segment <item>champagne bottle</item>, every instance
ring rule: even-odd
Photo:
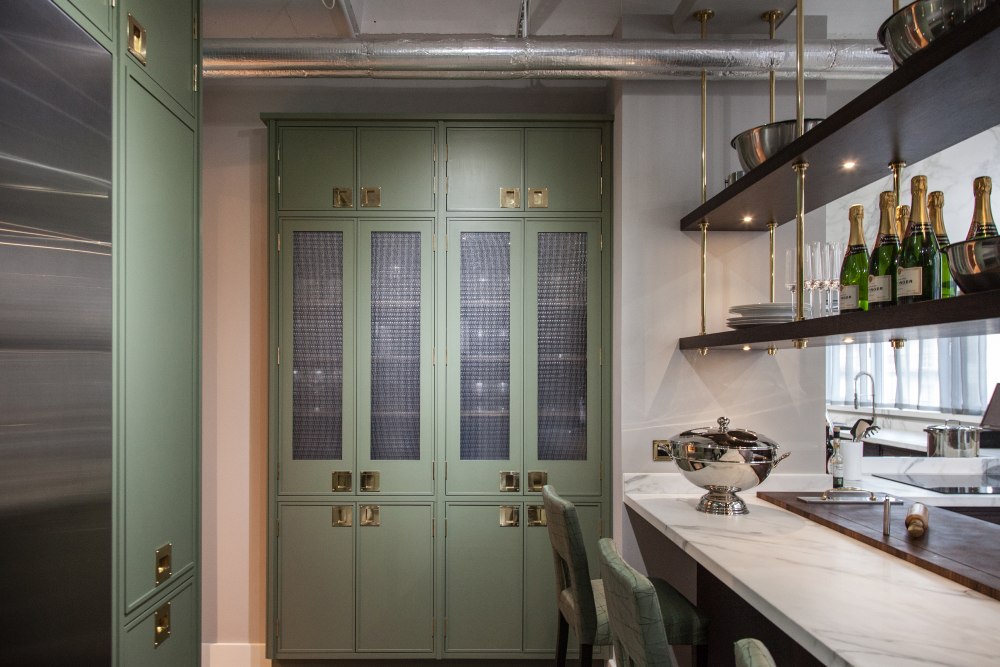
[[[909,225],[903,242],[897,270],[897,296],[899,304],[938,299],[941,293],[941,267],[939,247],[933,229],[928,218],[927,205],[927,185],[926,176],[918,175],[911,179],[911,205]]]
[[[840,311],[868,310],[868,254],[863,231],[864,206],[860,205],[853,205],[849,209],[850,232],[849,240],[840,271]]]
[[[957,295],[957,287],[952,278],[947,254],[943,249],[951,243],[944,225],[943,216],[944,196],[942,191],[935,191],[928,194],[928,214],[940,249],[941,299]]]
[[[910,210],[910,205],[898,205],[896,209],[896,223],[897,235],[900,240],[900,244],[902,245],[902,241],[906,236],[909,228]]]
[[[894,219],[896,211],[896,199],[894,191],[881,192],[879,200],[880,210],[879,232],[872,250],[869,263],[869,271],[868,302],[869,310],[894,305],[896,301],[896,286],[895,282],[900,246],[900,241]]]
[[[990,199],[992,184],[991,178],[987,176],[982,176],[975,179],[973,185],[975,200],[972,222],[966,240],[972,240],[982,238],[994,237],[998,235],[998,231],[993,219],[991,208]]]

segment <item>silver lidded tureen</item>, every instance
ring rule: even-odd
[[[735,494],[755,487],[765,480],[775,466],[790,453],[778,454],[778,445],[762,434],[743,429],[729,429],[729,418],[719,417],[718,428],[701,427],[682,432],[667,441],[671,455],[685,477],[694,484],[709,491],[701,499],[696,509],[710,514],[723,515],[739,515],[749,513],[747,505]]]

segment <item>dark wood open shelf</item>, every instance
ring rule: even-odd
[[[772,346],[779,349],[792,347],[796,339],[807,339],[809,348],[843,344],[847,342],[885,342],[893,339],[914,340],[1000,333],[1000,289],[984,292],[931,301],[902,305],[865,312],[856,311],[835,316],[686,337],[679,339],[679,349],[688,350],[704,348],[743,349],[746,345],[755,350],[765,350]]]
[[[796,197],[793,164],[808,161],[805,197],[807,212],[815,209],[888,175],[888,163],[899,160],[914,163],[1000,123],[1000,29],[1000,4],[994,4],[913,56],[906,63],[740,179],[685,216],[680,223],[681,230],[695,230],[702,220],[708,220],[710,230],[763,231],[771,218],[780,225],[794,219]],[[858,163],[852,172],[841,168],[846,159]],[[742,222],[749,214],[753,222]]]

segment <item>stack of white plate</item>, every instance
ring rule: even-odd
[[[782,302],[780,303],[762,303],[738,305],[730,307],[729,312],[735,315],[727,319],[727,327],[738,329],[762,325],[784,323],[794,321],[796,314],[796,303]],[[804,310],[807,318],[811,309],[807,304]]]

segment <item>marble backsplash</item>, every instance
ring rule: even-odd
[[[979,176],[990,176],[996,181],[994,194],[1000,189],[1000,125],[970,138],[921,161],[904,168],[901,190],[901,203],[910,205],[909,179],[918,174],[926,175],[928,180],[928,192],[940,190],[945,196],[944,219],[949,238],[953,242],[964,240],[970,224],[974,201],[972,186],[973,179]],[[848,212],[851,205],[863,204],[865,208],[865,238],[870,251],[878,231],[879,211],[878,201],[881,191],[892,190],[892,177],[887,167],[885,178],[826,205],[827,232],[826,240],[846,243],[849,235]]]

